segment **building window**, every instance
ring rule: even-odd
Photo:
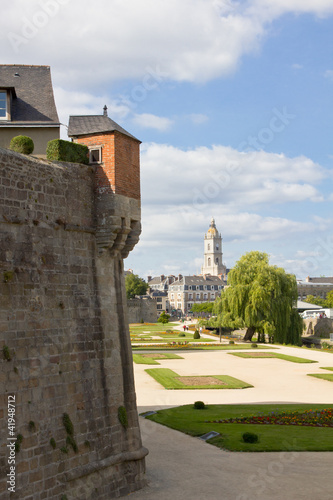
[[[162,302],[162,298],[161,297],[157,297],[157,302]]]
[[[181,302],[178,302],[177,304],[177,308],[180,309],[182,308],[182,306]]]
[[[162,308],[162,304],[157,304],[157,310],[161,310]]]
[[[208,251],[210,251],[210,244],[208,244]]]
[[[219,262],[218,258],[216,258],[216,264],[220,263]]]
[[[171,296],[171,299],[174,299],[174,294],[172,292]]]
[[[206,292],[204,295],[204,300],[207,300],[208,298],[208,296]]]
[[[200,299],[200,295],[198,292],[196,295],[196,299],[199,300]]]
[[[211,299],[215,299],[215,293],[211,293],[211,296],[210,294]]]
[[[102,147],[100,146],[96,146],[98,147],[93,147],[89,148],[89,163],[95,164],[97,163],[101,163],[102,161]]]
[[[193,296],[191,292],[189,295],[189,300],[192,300]]]
[[[0,91],[0,119],[5,120],[7,119],[7,92],[3,91]]]
[[[208,266],[211,266],[211,259],[209,256],[208,261]]]

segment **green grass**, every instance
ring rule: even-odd
[[[310,376],[321,379],[326,380],[332,382],[333,382],[333,374],[308,374],[308,376]]]
[[[247,388],[252,386],[238,379],[225,375],[200,376],[199,375],[200,379],[205,378],[213,378],[223,382],[223,385],[217,384],[216,386],[208,381],[207,384],[187,385],[178,379],[180,376],[175,372],[169,369],[165,368],[156,368],[144,370],[166,389],[240,389]],[[195,378],[193,376],[192,380]]]
[[[165,349],[172,350],[183,350],[181,351],[188,350],[248,350],[251,348],[247,345],[242,344],[238,345],[230,345],[214,344],[216,343],[209,345],[205,345],[195,346],[188,344],[185,346],[170,346],[163,344],[159,346],[155,346],[132,345],[132,349],[143,351],[147,350],[152,351],[167,350]],[[270,346],[259,346],[258,344],[258,349],[277,349]],[[178,338],[177,341],[181,341],[181,338]],[[205,342],[208,339],[204,339]],[[159,343],[157,341],[153,343]]]
[[[321,369],[333,371],[333,367],[320,367]]]
[[[194,410],[192,404],[164,410],[160,410],[154,415],[146,418],[193,436],[200,436],[211,431],[216,431],[222,435],[207,441],[215,446],[232,451],[268,451],[333,451],[333,433],[331,428],[279,425],[241,424],[230,424],[208,423],[207,420],[214,420],[246,416],[250,416],[259,412],[268,413],[278,409],[282,411],[292,411],[328,408],[333,405],[315,404],[300,405],[294,404],[290,405],[271,404],[267,405],[209,405],[203,410]],[[252,444],[242,442],[242,436],[243,432],[255,432],[259,437],[259,442]]]
[[[244,358],[277,358],[296,363],[315,363],[318,361],[315,361],[303,358],[286,355],[277,353],[260,353],[260,356],[258,356],[258,353],[254,353],[250,352],[252,353],[229,353],[233,355]]]
[[[168,359],[183,359],[182,357],[172,353],[162,353],[159,355],[155,354],[151,353],[153,354],[147,354],[143,355],[139,354],[133,354],[133,361],[137,364],[146,364],[155,365],[159,365],[161,364],[157,361],[157,359],[161,360]],[[164,356],[162,358],[158,357],[160,356]]]

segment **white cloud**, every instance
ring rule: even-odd
[[[200,212],[210,205],[223,201],[223,205],[231,209],[243,207],[257,207],[264,204],[269,205],[305,201],[320,202],[324,198],[315,186],[329,175],[322,167],[306,157],[289,158],[284,155],[263,152],[241,153],[229,147],[218,145],[210,147],[199,147],[185,151],[175,147],[155,143],[142,146],[142,180],[143,198],[146,203],[150,203],[187,206],[189,212]],[[156,186],[164,186],[164,192],[156,188]]]
[[[204,114],[193,113],[189,115],[189,117],[192,122],[193,123],[197,125],[204,123],[208,121],[208,116]]]
[[[28,64],[51,64],[55,83],[65,88],[83,88],[96,91],[100,85],[123,79],[132,79],[133,85],[128,90],[128,97],[132,99],[144,91],[156,90],[164,81],[178,81],[205,82],[218,77],[230,74],[236,70],[243,56],[254,52],[259,48],[270,22],[287,12],[310,13],[320,16],[333,14],[332,0],[249,0],[241,3],[229,0],[168,0],[143,1],[129,0],[97,0],[93,3],[83,0],[79,4],[71,0],[30,0],[29,6],[25,0],[14,0],[4,5],[0,22],[2,36],[3,62],[11,63],[15,60]]]
[[[141,114],[135,114],[133,118],[133,122],[138,125],[144,128],[150,128],[155,129],[159,131],[165,131],[170,129],[173,123],[171,119],[164,117],[160,117],[152,114],[146,113]]]

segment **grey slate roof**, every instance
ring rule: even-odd
[[[11,89],[12,95],[11,121],[1,120],[0,126],[4,127],[29,124],[51,126],[59,126],[59,120],[54,99],[50,68],[49,66],[13,65],[0,65],[0,89]]]
[[[107,116],[103,115],[91,115],[73,116],[73,115],[69,117],[68,135],[70,137],[76,137],[86,135],[116,131],[128,136],[137,141],[140,142],[138,139],[128,132],[114,121]]]
[[[172,284],[168,286],[171,288],[174,286],[181,285],[213,285],[211,284],[224,286],[226,283],[217,276],[209,275],[204,276],[184,276],[181,280],[177,280],[172,283]]]

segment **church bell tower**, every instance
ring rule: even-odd
[[[214,218],[212,218],[210,226],[207,232],[204,237],[204,264],[201,271],[202,274],[209,274],[213,276],[224,275],[226,272],[226,268],[223,264],[222,257],[222,238],[216,227]]]

